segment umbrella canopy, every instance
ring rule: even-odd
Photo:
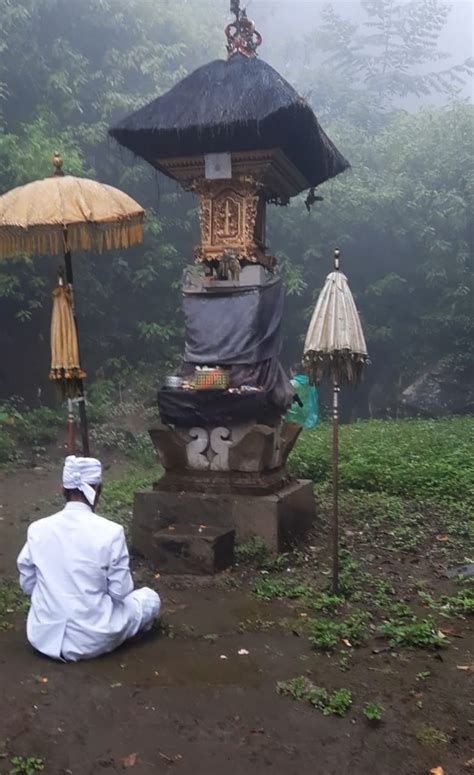
[[[0,258],[10,257],[23,254],[52,255],[75,250],[91,250],[100,253],[108,249],[128,248],[141,242],[144,211],[131,197],[115,188],[89,179],[59,175],[36,181],[14,189],[0,197]]]
[[[325,377],[330,378],[333,383],[339,385],[346,383],[357,384],[360,380],[363,365],[368,361],[367,348],[360,320],[346,276],[337,269],[329,274],[317,302],[307,333],[304,349],[304,359],[311,381],[317,384]]]
[[[87,376],[80,366],[79,348],[76,328],[73,311],[71,290],[61,284],[52,291],[53,307],[51,323],[51,366],[49,378],[57,384],[63,396],[74,397],[79,394],[79,382]]]
[[[349,164],[321,128],[310,106],[277,71],[260,59],[237,52],[227,61],[217,60],[201,67],[179,82],[169,91],[124,119],[108,131],[118,142],[160,169],[159,159],[212,153],[280,148],[304,176],[309,187],[318,185],[348,168]]]
[[[54,293],[51,332],[52,360],[50,378],[60,384],[64,396],[79,396],[79,409],[84,456],[90,455],[83,380],[86,375],[81,369],[77,325],[74,312],[72,250],[90,250],[100,253],[105,250],[128,248],[141,242],[144,211],[131,197],[115,188],[89,179],[65,176],[62,170],[63,161],[57,152],[52,159],[55,169],[54,176],[18,187],[0,197],[0,259],[21,255],[64,254],[66,288],[60,286]]]

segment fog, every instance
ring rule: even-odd
[[[351,403],[351,416],[384,415],[406,411],[405,392],[418,384],[414,412],[471,411],[474,368],[472,309],[473,305],[472,182],[473,146],[472,68],[459,66],[473,55],[472,2],[455,1],[445,19],[442,0],[333,2],[333,17],[324,14],[328,4],[309,0],[252,0],[246,5],[264,39],[258,54],[289,80],[310,103],[325,130],[351,164],[351,169],[316,192],[322,197],[309,216],[300,197],[287,208],[269,207],[268,244],[276,257],[287,288],[283,360],[286,367],[301,357],[305,330],[336,245],[342,249],[343,262],[362,317],[372,361],[364,384]],[[103,180],[127,191],[148,210],[144,246],[111,258],[81,257],[77,277],[77,305],[90,381],[136,370],[165,373],[179,362],[184,344],[178,278],[191,259],[199,233],[194,200],[143,163],[123,152],[106,134],[111,124],[165,91],[198,66],[225,53],[223,26],[232,19],[225,0],[190,0],[183,2],[136,0],[29,0],[14,9],[7,0],[0,0],[5,45],[0,48],[0,184],[2,191],[50,173],[50,156],[55,149],[63,154],[67,171]],[[33,261],[1,262],[0,279],[0,399],[24,395],[29,402],[41,389],[44,400],[53,401],[47,378],[50,295],[56,276],[57,260],[46,258]],[[366,39],[384,14],[389,38]],[[403,42],[392,24],[408,12]],[[428,398],[436,393],[442,405],[433,409]],[[435,74],[458,67],[439,79]]]

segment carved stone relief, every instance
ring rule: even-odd
[[[278,422],[275,427],[247,423],[227,428],[223,427],[209,428],[194,427],[190,429],[171,428],[163,425],[149,431],[159,459],[166,470],[222,471],[259,472],[274,470],[283,467],[301,429],[298,425]]]
[[[191,440],[186,446],[186,450],[188,466],[191,468],[199,470],[206,470],[211,466],[206,454],[209,444],[209,434],[205,429],[195,427],[190,430],[189,433]]]
[[[232,443],[231,439],[231,433],[229,429],[222,427],[214,428],[210,435],[210,445],[212,450],[215,454],[210,466],[211,470],[229,471],[229,449]]]

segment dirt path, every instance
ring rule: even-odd
[[[61,500],[57,467],[48,464],[43,467],[8,472],[0,470],[0,576],[14,574],[16,569],[16,557],[24,542],[29,522],[53,512],[56,508],[60,508]]]
[[[171,631],[134,643],[103,659],[74,665],[56,664],[35,654],[25,641],[23,615],[14,616],[12,629],[0,633],[0,773],[9,773],[11,755],[42,757],[47,775],[95,775],[123,770],[126,763],[134,775],[174,772],[178,775],[377,775],[428,775],[432,767],[443,766],[445,775],[463,775],[465,762],[473,755],[469,739],[473,730],[472,677],[456,668],[473,662],[473,645],[467,621],[455,622],[456,636],[449,650],[437,651],[400,651],[395,657],[380,643],[371,643],[357,650],[349,673],[341,672],[337,658],[311,650],[307,637],[286,626],[301,614],[296,601],[259,602],[251,596],[252,578],[244,575],[216,580],[163,578],[153,582],[155,570],[139,565],[134,569],[137,580],[157,584],[164,602],[164,617]],[[0,574],[13,574],[15,554],[22,542],[28,518],[48,511],[57,476],[56,469],[1,474]],[[308,704],[276,696],[276,682],[304,674],[331,690],[349,685],[354,697],[354,706],[345,718],[325,717]],[[362,715],[362,705],[375,699],[385,707],[384,724],[372,728]],[[419,729],[442,730],[443,739],[419,742]],[[403,575],[414,571],[409,559],[395,569]],[[429,679],[420,684],[419,673],[429,673]],[[429,570],[416,567],[421,577]]]

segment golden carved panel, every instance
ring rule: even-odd
[[[234,176],[231,182],[224,180],[209,180],[199,177],[188,182],[186,188],[199,196],[199,215],[201,235],[201,242],[194,252],[195,261],[202,262],[220,260],[225,250],[231,250],[242,260],[261,263],[267,266],[274,266],[274,259],[264,254],[264,218],[265,200],[261,185],[251,174],[242,173]]]
[[[221,244],[226,245],[230,242],[232,243],[236,241],[241,242],[243,234],[243,217],[245,206],[245,202],[243,197],[235,192],[230,190],[225,190],[212,199],[212,244],[217,246]]]

